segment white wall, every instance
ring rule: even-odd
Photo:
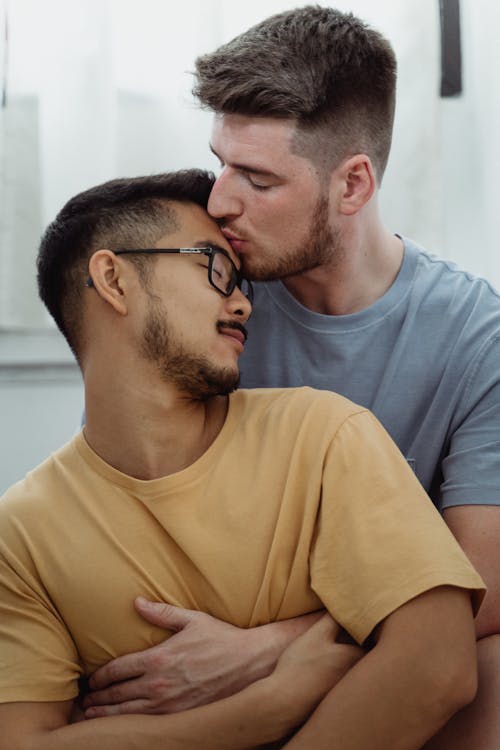
[[[79,371],[63,338],[56,331],[44,333],[0,334],[0,494],[69,439],[78,430],[83,408],[83,387]]]

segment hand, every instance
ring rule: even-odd
[[[92,692],[85,697],[83,704],[86,718],[132,713],[153,714],[172,713],[209,703],[237,692],[256,680],[271,674],[279,656],[289,643],[319,618],[317,613],[251,629],[242,629],[221,621],[204,613],[174,607],[167,604],[149,602],[139,596],[135,603],[136,609],[148,622],[177,633],[166,641],[144,651],[119,657],[98,669],[88,682]]]
[[[277,689],[294,691],[298,685],[303,696],[310,700],[309,710],[312,711],[315,706],[364,655],[363,649],[353,643],[345,642],[345,633],[329,614],[324,614],[311,628],[293,642],[282,654],[270,679],[276,680]]]

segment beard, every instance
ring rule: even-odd
[[[238,388],[240,376],[238,368],[218,367],[209,361],[206,357],[196,356],[187,352],[169,328],[167,322],[167,314],[160,300],[148,291],[149,300],[147,316],[142,339],[141,352],[147,360],[156,364],[161,377],[166,382],[175,385],[179,390],[194,400],[204,401],[218,395],[226,395]]]
[[[252,280],[263,281],[282,279],[308,271],[319,266],[335,264],[343,256],[343,249],[340,230],[329,227],[329,201],[325,193],[318,198],[307,234],[294,248],[286,248],[282,254],[260,263],[251,260],[242,255],[241,260],[243,274]]]

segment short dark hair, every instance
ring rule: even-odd
[[[215,176],[202,170],[192,169],[177,172],[140,177],[115,179],[82,192],[68,201],[48,228],[42,238],[37,257],[37,275],[39,295],[78,359],[82,335],[82,304],[89,259],[96,250],[103,248],[114,250],[124,247],[149,247],[160,239],[162,235],[175,230],[178,226],[177,214],[167,206],[172,201],[192,202],[206,208]],[[149,256],[130,256],[143,280],[152,261]]]
[[[395,102],[396,74],[396,59],[390,43],[379,33],[351,14],[325,7],[307,6],[274,15],[246,31],[212,53],[199,57],[196,62],[194,94],[203,106],[218,113],[294,119],[297,127],[293,150],[331,169],[347,156],[362,152],[371,157],[379,182],[384,172],[390,150]]]

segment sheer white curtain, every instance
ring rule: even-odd
[[[114,0],[10,0],[3,0],[9,23],[7,106],[0,111],[0,328],[16,329],[44,327],[51,324],[36,298],[34,259],[41,232],[67,199],[84,188],[119,175],[147,173],[193,165],[207,158],[206,144],[210,116],[197,110],[190,101],[190,71],[196,54],[219,43],[218,8],[203,0],[178,3],[150,0],[139,3]]]
[[[210,0],[49,0],[0,0],[0,18],[6,10],[9,22],[7,107],[0,109],[0,329],[23,330],[51,325],[36,298],[33,260],[41,231],[70,196],[93,184],[116,176],[142,174],[191,166],[216,167],[207,147],[211,117],[195,108],[190,95],[193,60],[268,15],[294,5],[276,0],[255,0],[251,3]],[[384,217],[394,231],[405,233],[500,284],[500,266],[493,249],[499,187],[493,169],[498,170],[499,49],[494,36],[499,21],[496,0],[464,0],[462,18],[465,53],[465,96],[452,102],[439,100],[439,18],[437,0],[355,0],[335,4],[360,16],[385,33],[393,43],[399,60],[398,108],[393,152],[382,192]]]
[[[500,254],[498,250],[500,190],[500,46],[498,40],[498,30],[500,26],[500,4],[494,0],[461,0],[462,15],[464,70],[464,96],[443,102],[442,111],[442,146],[445,163],[443,183],[445,193],[444,210],[444,231],[448,256],[467,268],[488,278],[500,290]]]

